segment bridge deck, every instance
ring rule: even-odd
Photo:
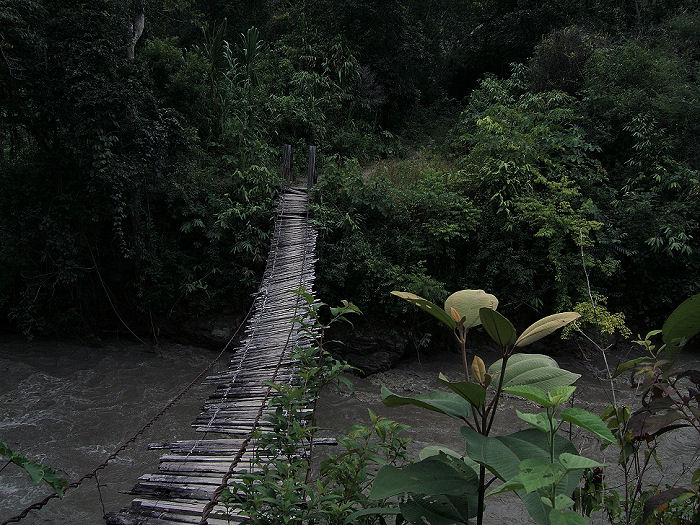
[[[266,429],[265,415],[270,396],[274,394],[265,383],[293,381],[296,364],[291,356],[294,346],[309,344],[297,331],[292,319],[304,312],[299,309],[301,298],[287,291],[303,286],[310,291],[313,287],[316,233],[307,221],[307,194],[305,188],[293,187],[285,190],[278,203],[276,224],[262,284],[254,300],[253,312],[247,325],[244,337],[234,353],[225,372],[206,379],[215,385],[215,390],[192,425],[201,435],[200,439],[150,445],[169,452],[161,455],[158,473],[142,475],[131,492],[137,496],[129,507],[105,517],[109,525],[156,525],[170,523],[201,523],[205,508],[218,488],[224,484],[227,475],[234,469],[252,467],[255,447],[250,438],[255,429]],[[244,521],[234,515],[229,521],[220,513],[225,511],[224,506],[217,503],[206,522],[211,525],[222,525]]]

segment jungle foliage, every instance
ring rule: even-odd
[[[319,283],[326,298],[350,297],[368,313],[367,320],[400,313],[384,291],[407,288],[434,300],[476,282],[512,300],[504,310],[569,308],[582,300],[581,246],[599,293],[608,296],[611,309],[650,319],[698,288],[698,81],[698,13],[692,2],[590,1],[388,1],[350,0],[231,2],[215,0],[0,0],[0,325],[29,334],[61,333],[96,334],[128,325],[143,334],[228,305],[242,310],[260,277],[271,231],[282,144],[293,144],[295,171],[302,172],[309,143],[319,146],[321,182],[317,196],[317,218],[323,230]],[[380,159],[390,159],[376,169],[367,165]],[[423,142],[431,148],[412,153]]]
[[[690,29],[699,14],[687,11],[650,26],[636,26],[626,33],[615,32],[600,19],[555,29],[544,35],[524,61],[512,63],[508,75],[486,74],[473,89],[455,123],[432,148],[390,165],[379,163],[373,170],[342,162],[327,166],[318,189],[319,221],[326,229],[321,270],[327,296],[338,291],[356,301],[369,317],[378,312],[396,322],[415,323],[416,318],[386,299],[391,288],[405,289],[437,302],[445,299],[447,290],[477,283],[509,299],[503,310],[527,321],[540,312],[568,309],[588,302],[587,280],[615,313],[621,311],[636,322],[657,322],[676,300],[699,290],[698,243],[699,192],[696,112],[700,102],[695,31]]]

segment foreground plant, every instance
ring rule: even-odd
[[[370,494],[375,500],[401,495],[400,518],[409,522],[438,524],[469,523],[473,517],[478,525],[483,524],[485,490],[498,479],[503,483],[488,495],[513,490],[522,500],[531,516],[539,523],[549,525],[586,523],[585,519],[570,509],[574,503],[569,496],[578,484],[584,469],[599,466],[597,462],[579,455],[571,442],[557,433],[565,421],[587,430],[607,442],[614,442],[611,432],[596,415],[576,408],[559,409],[571,396],[576,388],[571,385],[581,376],[560,368],[552,358],[539,354],[515,353],[580,317],[576,312],[565,312],[546,317],[531,325],[518,337],[512,324],[495,310],[498,304],[496,297],[481,290],[462,290],[448,297],[443,308],[411,293],[397,291],[393,294],[418,306],[435,317],[451,330],[460,347],[465,380],[453,382],[440,373],[438,381],[450,391],[439,390],[405,398],[382,387],[382,399],[387,406],[413,405],[441,413],[464,422],[461,432],[465,439],[465,454],[442,447],[428,447],[421,455],[421,461],[402,468],[384,466],[377,475]],[[546,411],[534,414],[517,414],[534,428],[504,436],[490,437],[499,403],[505,391],[536,403]],[[482,324],[488,335],[502,348],[502,358],[487,368],[483,360],[476,355],[468,367],[466,345],[469,329]]]
[[[604,510],[611,523],[623,525],[646,524],[655,515],[661,523],[690,524],[700,513],[700,468],[695,469],[688,486],[647,487],[643,480],[654,463],[662,468],[657,453],[662,435],[684,428],[693,428],[700,439],[700,370],[679,367],[677,362],[682,350],[689,340],[700,332],[700,294],[696,294],[677,307],[666,320],[661,330],[653,330],[635,342],[643,348],[645,355],[622,363],[614,370],[607,369],[613,401],[601,415],[616,438],[614,444],[619,450],[618,463],[623,475],[622,494],[606,486],[604,480],[587,484],[587,490],[581,493],[582,508],[588,515],[595,510]],[[632,384],[639,394],[641,406],[634,408],[619,402],[613,379],[630,372]],[[605,349],[598,347],[606,361]]]
[[[0,472],[6,468],[9,464],[14,464],[25,470],[33,483],[37,485],[43,481],[49,486],[62,498],[65,490],[68,485],[68,481],[62,477],[52,468],[35,461],[28,459],[24,454],[11,450],[6,442],[0,441],[0,458],[6,459],[6,463],[0,468]]]

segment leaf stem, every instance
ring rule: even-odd
[[[462,326],[458,326],[459,334],[460,335],[456,335],[458,341],[460,345],[462,360],[466,378],[467,381],[470,381],[470,376],[466,353],[466,343],[467,329]]]
[[[502,393],[503,384],[506,366],[509,358],[510,357],[509,352],[504,349],[502,361],[501,371],[499,375],[499,380],[496,393],[490,405],[493,404],[493,407],[490,406],[491,416],[488,425],[485,430],[485,434],[484,435],[488,436],[495,418],[496,413],[499,400]]]

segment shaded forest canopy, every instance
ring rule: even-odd
[[[279,181],[280,147],[293,144],[295,168],[302,171],[308,144],[318,144],[321,180],[315,195],[315,216],[321,230],[319,286],[325,300],[352,299],[373,319],[409,321],[387,292],[405,288],[439,303],[456,288],[484,288],[500,297],[504,312],[550,311],[574,306],[587,298],[583,258],[595,292],[608,298],[608,307],[640,322],[654,322],[699,288],[698,228],[699,12],[692,1],[594,0],[554,1],[350,0],[224,2],[187,0],[0,0],[0,326],[28,334],[95,334],[119,327],[114,310],[141,333],[224,308],[244,309],[264,267]]]

